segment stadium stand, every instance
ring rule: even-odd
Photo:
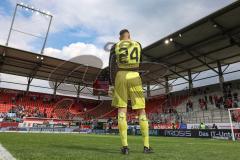
[[[71,107],[74,107],[70,110],[75,113],[77,109],[83,111],[85,107],[86,110],[90,110],[95,107],[96,107],[97,103],[92,100],[87,100],[88,103],[82,102],[81,103],[76,101],[76,98],[69,97],[63,96],[58,96],[54,98],[53,97],[52,95],[40,93],[30,92],[26,95],[26,92],[7,89],[1,89],[0,98],[0,113],[4,114],[5,113],[16,113],[18,118],[22,118],[23,116],[30,117],[51,118],[58,118],[62,119],[67,117],[66,114],[68,114]],[[81,106],[82,108],[79,107]]]
[[[169,95],[156,96],[147,100],[146,112],[152,124],[159,123],[179,122],[192,123],[198,123],[202,122],[209,123],[228,122],[228,115],[227,108],[239,107],[239,89],[228,90],[225,95],[221,96],[222,94],[215,85],[207,87],[204,87],[196,89],[194,95],[190,96],[184,91],[169,94]],[[0,98],[0,109],[1,117],[7,113],[16,113],[16,118],[31,117],[48,118],[69,119],[73,119],[73,117],[79,117],[87,121],[94,119],[108,119],[110,118],[115,119],[117,115],[117,110],[111,106],[111,101],[85,100],[78,102],[76,98],[63,96],[58,96],[54,99],[51,95],[39,93],[30,92],[26,95],[21,91],[5,89],[1,89]],[[129,108],[128,119],[129,122],[136,120],[136,113]],[[235,120],[239,118],[239,114],[238,112],[233,115]]]
[[[143,49],[144,53],[143,60],[166,64],[170,70],[164,77],[167,82],[165,86],[166,90],[169,90],[169,82],[181,78],[185,80],[188,85],[188,90],[171,93],[166,92],[165,96],[151,97],[147,97],[147,109],[148,116],[153,123],[180,122],[194,123],[205,122],[227,122],[227,108],[235,107],[239,107],[239,88],[236,87],[229,90],[229,86],[225,87],[225,91],[222,91],[224,83],[224,79],[223,75],[226,74],[221,67],[240,62],[239,52],[240,32],[239,28],[240,24],[239,14],[240,12],[239,1],[234,3],[164,38],[148,46]],[[79,99],[86,102],[85,104],[80,104],[76,102],[79,97],[81,87],[93,87],[93,83],[102,70],[101,68],[87,66],[43,55],[40,59],[38,54],[0,45],[0,49],[2,61],[1,73],[11,74],[26,77],[30,79],[34,78],[44,80],[50,81],[54,83],[54,95],[30,92],[26,95],[22,92],[2,89],[0,100],[0,107],[1,117],[6,116],[6,112],[17,111],[18,114],[30,117],[63,118],[73,118],[74,114],[88,120],[99,118],[112,118],[116,117],[116,109],[111,108],[110,101],[104,101],[85,99]],[[200,93],[197,90],[203,90],[207,87],[194,88],[193,82],[202,79],[195,79],[194,75],[208,70],[213,71],[219,79],[219,83],[215,86],[208,86],[210,90],[206,90]],[[77,98],[61,96],[56,96],[56,92],[60,83],[65,83],[77,86]],[[128,116],[129,122],[137,117],[134,112],[130,111]],[[27,88],[28,93],[31,81],[28,81]],[[234,113],[235,119],[238,119],[238,114]],[[232,73],[239,72],[239,70],[230,72]],[[145,87],[150,88],[146,82]],[[30,78],[28,73],[32,73]],[[203,77],[207,79],[212,77]]]
[[[234,88],[230,87],[229,88],[229,84],[225,86],[224,93],[223,93],[216,88],[216,86],[204,87],[198,89],[198,93],[197,94],[193,96],[188,98],[188,100],[183,103],[178,107],[177,108],[177,112],[182,115],[181,116],[182,120],[183,121],[187,123],[198,123],[202,122],[209,123],[213,123],[228,122],[229,120],[228,113],[227,109],[230,108],[234,107],[235,108],[240,107],[239,102],[239,89],[236,84],[234,84]],[[192,106],[193,107],[189,108],[189,102],[191,102]]]

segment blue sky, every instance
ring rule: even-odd
[[[66,60],[70,59],[76,56],[89,54],[101,58],[105,65],[108,63],[109,54],[103,50],[103,46],[108,42],[114,42],[118,41],[118,33],[121,28],[129,28],[133,39],[137,40],[142,43],[143,47],[148,45],[198,20],[235,1],[236,0],[147,0],[103,0],[76,0],[21,0],[0,0],[0,44],[5,44],[10,25],[11,20],[16,3],[24,3],[39,9],[49,11],[53,16],[53,20],[44,54]],[[27,11],[20,9],[18,13],[14,27],[21,30],[39,35],[45,35],[48,19],[35,14],[27,13]],[[42,41],[33,37],[20,34],[14,32],[11,37],[9,45],[15,47],[40,53]],[[24,78],[22,82],[26,83]]]
[[[53,32],[52,33],[50,29],[50,34],[49,34],[47,43],[46,47],[51,47],[57,49],[61,49],[65,46],[70,44],[75,43],[80,41],[86,43],[93,43],[97,36],[97,34],[93,29],[87,28],[83,26],[74,27],[70,27],[66,29],[62,29],[61,31]],[[0,15],[7,18],[8,20],[6,25],[5,23],[5,28],[4,33],[8,32],[8,28],[10,27],[10,22],[14,12],[15,4],[14,2],[19,3],[23,1],[21,1],[20,1],[0,0]],[[32,12],[23,10],[22,9],[18,9],[16,19],[20,19],[23,18],[18,15],[22,14],[25,17],[31,19],[30,17],[32,14]],[[33,45],[32,44],[36,45],[36,48],[40,48],[37,46],[41,46],[42,42],[37,39],[32,39],[32,43],[29,44]],[[45,36],[45,32],[40,32],[34,34],[39,35]],[[16,29],[20,29],[18,28],[18,24],[16,21],[14,26]],[[43,23],[41,24],[47,27],[48,23]],[[29,4],[29,6],[35,6],[30,4],[32,3],[26,3],[24,4]],[[26,18],[26,25],[30,24],[29,23]],[[24,29],[21,29],[21,31],[28,32]],[[2,38],[2,45],[4,42],[4,38]],[[13,32],[11,36],[15,36]],[[33,51],[39,51],[34,49],[33,49]],[[32,24],[34,27],[34,22]],[[41,42],[41,44],[38,43]],[[40,9],[43,10],[45,9]]]
[[[167,35],[223,7],[234,1],[234,0],[184,0],[156,0],[150,1],[144,0],[140,1],[134,0],[129,2],[125,0],[121,1],[113,0],[107,0],[103,3],[99,0],[78,0],[80,1],[68,0],[57,1],[51,0],[36,0],[32,1],[28,0],[0,0],[0,15],[6,18],[7,17],[8,22],[7,22],[3,32],[7,31],[14,9],[16,3],[24,2],[25,3],[43,10],[47,10],[51,12],[54,18],[48,40],[47,47],[61,50],[65,46],[69,46],[70,44],[80,42],[94,45],[99,48],[102,48],[107,41],[118,41],[118,31],[122,28],[129,28],[133,35],[133,38],[137,38],[145,46],[150,44]],[[39,28],[33,22],[31,25],[31,18],[16,17],[24,21],[32,27]],[[30,49],[34,49],[34,45],[37,45],[36,40],[30,40],[25,43],[33,44],[31,43],[35,41]],[[19,10],[19,13],[24,15],[24,11]],[[39,25],[47,26],[46,22]],[[39,34],[45,34],[43,29]],[[178,21],[180,17],[182,21]],[[17,23],[15,27],[19,27]]]

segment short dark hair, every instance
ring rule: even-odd
[[[120,36],[127,32],[128,33],[130,32],[126,29],[122,29],[119,33]]]

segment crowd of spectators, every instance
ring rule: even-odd
[[[32,108],[34,109],[26,108],[25,106],[19,105],[15,105],[6,113],[0,113],[0,118],[2,118],[2,121],[12,121],[21,122],[24,117],[32,117],[43,118],[47,118],[46,109],[42,112],[40,112],[40,110],[36,107]]]
[[[208,108],[209,105],[214,105],[216,108],[221,109],[237,108],[240,107],[240,101],[239,96],[237,92],[233,92],[232,85],[231,84],[225,85],[223,89],[223,94],[210,93],[209,88],[206,88],[201,91],[199,91],[200,95],[200,97],[198,100],[198,104],[197,104],[200,108],[202,110],[208,110],[209,106]],[[189,99],[186,104],[186,112],[193,111],[193,105],[197,105],[191,100],[193,99]]]

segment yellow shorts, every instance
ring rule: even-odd
[[[141,78],[138,72],[130,71],[118,71],[116,75],[114,89],[112,104],[112,106],[119,107],[127,107],[128,101],[129,98],[131,101],[132,109],[141,109],[145,108],[145,99],[143,91]]]

